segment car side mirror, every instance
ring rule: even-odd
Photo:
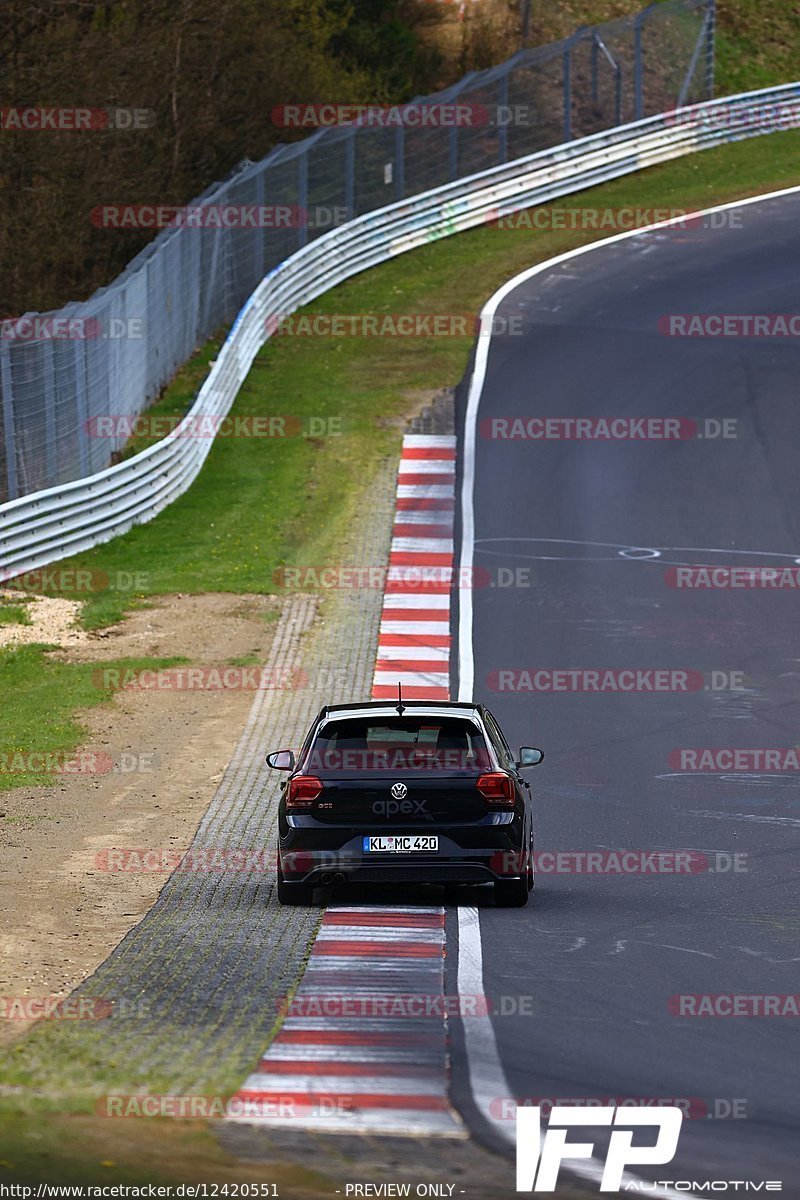
[[[544,753],[541,749],[530,747],[520,747],[519,759],[516,765],[519,768],[531,767],[540,764],[544,758]]]
[[[266,755],[266,762],[269,767],[279,770],[290,771],[294,769],[295,765],[295,757],[293,751],[289,750],[280,750]]]

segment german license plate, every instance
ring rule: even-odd
[[[364,853],[426,853],[438,851],[438,836],[426,835],[387,835],[383,836],[362,836],[362,848]]]

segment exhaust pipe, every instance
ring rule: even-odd
[[[347,877],[342,871],[338,871],[333,874],[331,881],[332,886],[337,886],[343,884],[347,882]]]
[[[320,884],[324,886],[330,885],[334,880],[334,876],[333,872],[327,871],[321,873],[319,880]]]

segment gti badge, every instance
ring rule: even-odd
[[[392,797],[397,800],[403,800],[407,795],[408,790],[406,785],[402,782],[398,782],[393,784],[390,791]]]

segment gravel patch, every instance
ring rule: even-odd
[[[84,645],[89,639],[89,635],[77,625],[83,604],[79,601],[31,595],[12,589],[0,589],[0,599],[16,604],[25,605],[31,625],[0,624],[0,648],[36,644],[52,644],[67,648]]]

